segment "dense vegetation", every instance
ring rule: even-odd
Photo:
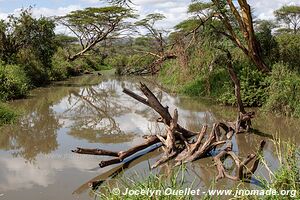
[[[234,94],[234,86],[228,72],[226,52],[231,52],[234,70],[240,80],[242,100],[245,106],[260,106],[266,111],[270,111],[282,115],[300,117],[299,79],[300,65],[299,61],[300,51],[300,40],[299,27],[297,21],[300,17],[299,6],[285,6],[274,12],[277,21],[253,20],[253,26],[256,46],[251,46],[244,35],[248,33],[239,25],[240,19],[229,9],[220,4],[221,1],[212,1],[212,3],[204,3],[200,1],[196,1],[189,6],[189,12],[192,16],[175,26],[175,30],[166,36],[164,31],[155,28],[155,22],[165,19],[159,14],[149,15],[138,23],[138,25],[146,26],[147,34],[127,41],[120,47],[118,52],[110,55],[110,64],[118,68],[119,74],[158,74],[159,81],[165,86],[176,92],[191,96],[208,97],[222,104],[229,105],[236,105],[236,98]],[[257,50],[256,55],[260,55],[258,59],[251,56],[252,48]],[[224,15],[220,18],[213,18],[219,10]],[[127,46],[132,47],[129,51]],[[228,21],[224,20],[227,16]]]
[[[157,74],[160,82],[170,89],[186,95],[212,98],[222,104],[232,105],[236,104],[236,98],[234,94],[234,86],[228,72],[227,64],[230,59],[240,82],[242,100],[245,106],[259,106],[268,111],[289,116],[300,117],[299,79],[300,67],[300,35],[297,20],[300,15],[298,6],[285,6],[274,12],[277,22],[261,20],[252,20],[251,11],[245,24],[235,13],[234,6],[222,1],[215,0],[211,2],[193,1],[189,7],[190,18],[186,19],[174,27],[175,31],[169,32],[156,28],[156,23],[166,18],[161,14],[157,13],[149,14],[145,18],[131,22],[137,17],[125,1],[118,1],[116,5],[100,8],[89,8],[72,12],[65,16],[51,18],[41,17],[37,19],[32,16],[31,9],[22,10],[19,16],[11,16],[0,22],[0,100],[4,101],[12,99],[25,97],[28,93],[29,89],[47,84],[52,81],[65,79],[73,75],[77,75],[86,71],[116,68],[116,72],[120,74]],[[73,36],[55,34],[55,24],[62,24],[69,28]],[[137,32],[139,29],[144,31],[134,37],[123,37],[123,33]],[[228,51],[232,59],[228,58]]]

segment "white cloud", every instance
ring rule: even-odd
[[[22,158],[1,157],[0,160],[1,167],[0,170],[1,179],[0,186],[2,192],[13,190],[26,189],[32,188],[34,186],[38,186],[47,187],[55,182],[56,177],[58,171],[69,170],[73,169],[78,171],[85,172],[92,166],[97,166],[99,159],[96,157],[90,156],[92,157],[83,156],[79,155],[73,156],[73,154],[66,154],[64,157],[60,158],[59,155],[57,157],[53,156],[53,158],[45,156],[40,156],[35,164],[29,163]]]
[[[131,6],[137,11],[141,18],[145,17],[148,14],[156,12],[164,14],[166,18],[157,24],[159,28],[172,29],[174,26],[188,17],[187,11],[188,5],[192,2],[189,0],[133,0],[134,5]],[[277,9],[286,4],[289,5],[297,4],[298,1],[294,0],[275,0],[271,1],[253,0],[247,0],[254,10],[254,14],[257,18],[264,19],[274,19],[273,11]],[[74,10],[81,9],[91,4],[95,5],[98,4],[100,5],[101,1],[99,0],[80,0],[77,5],[71,5],[64,7],[59,7],[55,9],[52,8],[40,7],[33,8],[33,12],[35,17],[44,16],[64,15]],[[9,13],[0,13],[0,19],[6,18]],[[65,30],[61,27],[58,27],[59,32],[63,32]],[[21,9],[16,9],[11,13],[16,13]]]
[[[82,7],[78,5],[70,5],[66,7],[60,7],[56,9],[44,8],[46,7],[33,8],[33,15],[38,17],[40,16],[44,16],[48,17],[53,16],[61,16],[66,14],[70,12],[75,10],[82,9]]]
[[[299,0],[295,1],[296,0],[274,0],[270,1],[266,0],[248,0],[248,2],[252,7],[254,10],[254,14],[255,14],[257,18],[264,19],[274,19],[274,15],[273,12],[277,9],[284,5],[294,5],[298,4],[296,2],[298,1],[299,6]]]

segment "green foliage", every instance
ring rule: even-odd
[[[200,75],[194,80],[183,86],[182,91],[184,94],[192,96],[212,97],[216,97],[218,98],[224,93],[224,89],[226,91],[228,87],[229,79],[229,78],[225,69],[218,69],[210,73],[204,73]]]
[[[0,83],[1,81],[0,88],[0,100],[8,100],[10,99],[23,97],[27,94],[29,87],[29,83],[28,78],[27,78],[23,69],[17,65],[4,65],[0,63]]]
[[[288,66],[279,62],[278,64],[274,65],[273,68],[272,73],[270,77],[268,77],[268,81],[270,85],[268,89],[268,94],[269,96],[264,107],[265,110],[280,114],[284,114],[290,116],[300,117],[300,75],[290,70]]]
[[[189,19],[185,20],[181,22],[175,26],[175,29],[178,30],[186,32],[190,32],[196,29],[199,25],[200,22],[201,24],[201,21],[197,19]]]
[[[174,91],[179,91],[181,87],[181,82],[183,82],[179,79],[182,78],[179,67],[176,62],[177,61],[172,60],[168,62],[165,62],[159,74],[159,78],[161,82],[171,90]]]
[[[58,48],[57,52],[56,52],[52,58],[52,66],[50,74],[50,80],[54,81],[57,80],[63,80],[69,77],[72,66],[71,66],[70,62],[67,61],[67,56],[62,48]]]
[[[206,11],[204,10],[211,9],[213,7],[213,3],[208,3],[200,1],[195,1],[195,2],[189,5],[188,12],[191,13],[200,13]]]
[[[280,60],[289,65],[290,69],[300,72],[300,36],[299,34],[295,35],[293,34],[289,34],[285,33],[287,34],[282,34],[276,37],[279,47],[279,50]]]
[[[17,114],[10,108],[6,105],[0,102],[0,126],[14,122],[17,116]]]
[[[31,49],[21,49],[18,54],[17,63],[20,63],[20,66],[23,68],[24,72],[29,79],[32,86],[39,86],[47,84],[50,80],[49,79],[50,67],[52,66],[45,66],[37,55],[34,54]]]
[[[265,101],[267,97],[266,91],[268,87],[268,83],[266,80],[266,76],[259,71],[252,65],[248,62],[244,60],[245,61],[239,62],[234,62],[235,69],[238,73],[238,77],[240,81],[241,89],[241,94],[242,100],[245,106],[251,106],[249,107],[258,106],[262,106]],[[234,86],[230,79],[230,84],[224,83],[223,88],[223,93],[219,96],[218,101],[224,104],[236,105],[236,98],[234,92]]]
[[[276,38],[272,33],[272,29],[275,28],[275,24],[271,21],[263,20],[261,20],[257,22],[256,29],[256,35],[257,39],[260,44],[262,53],[262,56],[265,62],[272,64],[278,59],[278,53],[279,55],[278,48],[278,44],[276,40]]]
[[[75,37],[62,34],[58,34],[56,35],[55,36],[55,42],[57,45],[58,46],[62,48],[65,48],[77,42],[79,40]]]
[[[276,17],[277,21],[285,23],[287,27],[286,28],[287,31],[292,30],[294,34],[298,33],[300,28],[299,24],[300,14],[300,6],[293,5],[289,6],[286,6],[286,5],[282,7],[274,12],[274,13]]]
[[[146,191],[150,189],[153,191],[159,190],[163,192],[160,194],[154,193],[153,196],[145,195],[129,195],[131,194],[124,195],[117,195],[112,191],[116,191],[110,186],[106,186],[99,188],[100,191],[96,193],[98,197],[97,199],[118,200],[137,200],[141,199],[150,200],[154,199],[175,200],[186,200],[193,199],[191,195],[171,195],[173,194],[168,195],[163,193],[167,188],[170,192],[171,191],[181,190],[185,183],[184,177],[185,169],[181,167],[180,169],[172,171],[173,172],[167,176],[163,175],[150,174],[145,180],[136,180],[133,178],[118,179],[115,187],[113,188],[118,188],[122,193],[125,192],[125,189],[132,190],[144,190]]]
[[[97,44],[110,38],[119,36],[121,31],[127,30],[132,26],[125,21],[131,18],[135,18],[136,16],[131,9],[123,7],[117,6],[108,6],[106,7],[92,7],[86,8],[82,10],[75,10],[64,16],[55,18],[57,21],[68,28],[75,34],[82,48],[78,51],[69,57],[69,61],[73,61],[81,57],[87,52],[93,49]]]
[[[272,172],[270,170],[268,166],[266,167],[268,171],[270,176],[268,182],[265,177],[260,177],[263,184],[264,189],[268,190],[269,189],[275,189],[276,191],[287,190],[294,192],[286,196],[278,196],[266,197],[265,199],[273,199],[277,200],[286,199],[300,199],[300,182],[299,184],[300,176],[300,170],[299,166],[300,162],[299,157],[299,149],[294,142],[290,141],[286,142],[282,142],[279,138],[273,141],[275,149],[275,154],[279,162],[278,168]],[[267,161],[266,160],[262,161],[265,166],[267,165]]]
[[[48,76],[51,65],[51,58],[56,50],[55,35],[54,31],[55,25],[53,21],[44,17],[37,19],[32,16],[31,9],[32,8],[21,10],[20,15],[16,16],[13,15],[9,16],[7,21],[0,21],[0,59],[7,63],[16,64],[22,67],[25,71],[25,73],[33,86],[37,86],[42,85],[48,82]]]

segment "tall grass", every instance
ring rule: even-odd
[[[10,108],[6,105],[0,102],[0,126],[14,122],[17,116],[17,114]]]
[[[135,195],[125,194],[126,190],[137,191],[142,191],[142,190],[146,191],[150,189],[152,191],[167,191],[165,190],[173,191],[182,190],[185,183],[184,175],[185,171],[185,167],[184,166],[171,172],[170,176],[166,177],[166,175],[160,175],[151,173],[145,180],[138,180],[134,178],[130,178],[128,177],[117,179],[117,183],[112,186],[106,186],[99,188],[95,194],[97,197],[97,199],[112,200],[136,200],[140,199],[147,200],[151,200],[155,199],[160,200],[184,200],[193,199],[192,196],[178,195],[172,195],[156,192],[152,194],[140,195]],[[120,191],[120,195],[116,195],[116,190]],[[192,187],[192,183],[187,187]]]
[[[275,152],[274,153],[279,163],[276,170],[271,170],[268,162],[265,157],[261,159],[261,164],[262,168],[266,169],[268,176],[256,176],[255,178],[260,181],[260,187],[258,190],[272,191],[276,191],[278,193],[275,195],[266,195],[262,196],[254,195],[248,195],[235,197],[234,199],[253,200],[258,200],[262,199],[269,200],[279,200],[300,199],[300,159],[299,148],[292,141],[284,142],[277,138],[273,140]],[[245,185],[241,183],[236,189],[237,190],[249,189]],[[280,192],[286,192],[286,194],[280,194]]]

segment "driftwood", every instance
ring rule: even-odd
[[[216,177],[216,181],[225,177],[230,179],[233,180],[240,180],[249,179],[251,175],[255,172],[257,168],[259,163],[259,159],[260,159],[258,155],[261,154],[266,142],[264,140],[262,141],[261,141],[259,149],[257,154],[249,154],[246,159],[245,158],[242,162],[238,157],[232,150],[232,143],[229,143],[226,148],[213,158],[218,171],[218,175]],[[235,162],[237,171],[235,176],[233,176],[227,173],[224,166],[222,162],[222,161],[225,157],[230,156],[234,161]],[[251,162],[255,157],[256,159],[251,168],[247,168],[247,164]]]
[[[125,88],[123,92],[131,97],[156,111],[160,116],[157,121],[166,124],[166,135],[153,135],[145,137],[145,142],[137,146],[131,148],[126,151],[115,152],[101,149],[92,149],[78,148],[72,152],[80,154],[86,154],[108,156],[114,157],[110,159],[99,162],[99,167],[104,167],[115,164],[129,162],[135,159],[143,154],[145,154],[161,146],[164,151],[163,155],[152,167],[152,169],[174,158],[176,162],[176,166],[184,163],[191,162],[204,157],[209,156],[211,151],[217,148],[217,146],[230,142],[233,135],[243,131],[248,131],[251,124],[251,120],[254,116],[254,112],[239,112],[239,114],[236,122],[220,122],[214,124],[210,133],[207,137],[206,133],[208,128],[205,124],[199,133],[188,130],[178,124],[178,112],[176,108],[172,117],[167,106],[164,107],[156,97],[145,84],[141,83],[140,89],[145,97],[143,97]],[[243,178],[251,176],[256,171],[259,161],[256,154],[250,154],[244,161],[240,161],[238,157],[233,153],[231,145],[228,146],[218,154],[214,159],[216,165],[219,173],[217,179],[225,177],[235,180],[243,180]],[[229,175],[225,170],[225,169],[221,160],[227,156],[231,156],[236,164],[238,172],[236,176]],[[250,170],[245,170],[247,164],[255,158],[257,158]],[[261,144],[259,152],[261,151],[265,143],[264,140]],[[150,150],[144,151],[148,148],[152,148]]]
[[[134,154],[135,153],[148,147],[161,141],[155,136],[152,137],[148,137],[148,139],[142,144],[129,149],[128,151],[113,152],[101,149],[93,149],[77,148],[76,150],[72,150],[72,152],[80,154],[100,155],[105,156],[110,156],[115,157],[115,158],[108,160],[99,162],[99,166],[102,168],[110,165],[115,164],[121,163],[124,159]]]

